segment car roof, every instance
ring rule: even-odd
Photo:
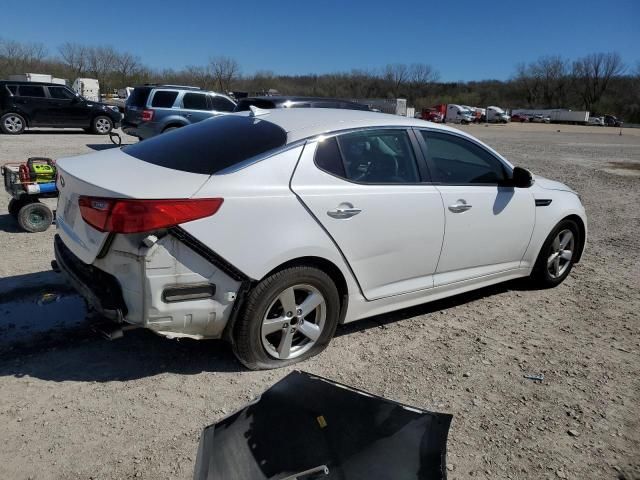
[[[0,80],[0,84],[5,85],[3,84],[16,85],[24,85],[47,86],[53,86],[66,87],[67,85],[60,84],[48,82],[35,82],[23,80]]]
[[[307,108],[303,109],[280,109],[260,110],[256,118],[276,124],[287,132],[288,144],[307,138],[342,130],[376,127],[394,127],[399,126],[425,128],[426,127],[439,130],[455,132],[464,136],[469,137],[466,133],[449,127],[418,119],[396,115],[360,110],[321,108]],[[246,111],[233,114],[244,116],[251,116],[252,112]]]
[[[280,104],[288,102],[335,102],[358,103],[351,100],[337,98],[325,97],[301,96],[290,96],[280,95],[278,96],[259,96],[247,97],[240,99],[241,101],[261,100],[271,101],[275,104]]]

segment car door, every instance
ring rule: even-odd
[[[17,95],[13,98],[17,108],[28,117],[29,126],[50,126],[54,124],[49,110],[50,106],[45,94],[44,87],[40,85],[34,85],[22,84],[18,86]]]
[[[90,118],[89,109],[83,99],[66,87],[62,86],[49,86],[47,88],[49,95],[48,99],[49,109],[53,121],[57,126],[74,127],[87,127],[90,123]]]
[[[443,199],[446,225],[442,251],[434,279],[435,287],[518,268],[529,243],[535,222],[535,201],[529,189],[503,186],[511,175],[511,167],[483,146],[469,139],[451,132],[419,130],[420,143],[426,150],[425,156],[432,176]]]
[[[402,128],[386,128],[361,130],[318,139],[307,143],[292,179],[291,187],[314,217],[333,240],[352,269],[365,297],[370,300],[431,288],[444,234],[444,212],[440,193],[429,181],[413,132]]]
[[[210,105],[207,99],[208,95],[205,93],[189,92],[185,92],[182,101],[182,111],[180,114],[190,123],[196,123],[212,116],[212,112],[210,110]]]

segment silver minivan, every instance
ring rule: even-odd
[[[215,92],[202,90],[197,87],[170,85],[145,85],[136,87],[126,101],[122,130],[126,133],[142,140],[201,121],[208,118],[232,112],[237,105],[231,98]]]

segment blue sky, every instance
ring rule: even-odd
[[[106,44],[136,54],[149,66],[156,68],[204,64],[212,56],[223,55],[233,57],[240,63],[243,73],[267,70],[285,74],[325,73],[355,69],[375,69],[389,63],[430,63],[440,72],[442,80],[449,81],[495,78],[508,79],[518,62],[534,60],[542,55],[559,54],[572,59],[591,52],[618,51],[628,65],[635,66],[640,60],[640,0],[539,0],[526,2],[521,0],[389,1],[368,0],[364,1],[253,1],[137,0],[104,2],[32,0],[18,8],[3,8],[0,23],[0,37],[13,40],[43,42],[54,55],[59,45],[66,41],[98,45]]]

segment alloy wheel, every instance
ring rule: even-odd
[[[107,119],[101,118],[99,118],[96,122],[96,130],[100,133],[107,133],[110,129],[111,128],[110,123]]]
[[[4,125],[7,131],[14,133],[19,132],[23,129],[23,124],[21,118],[17,116],[7,116],[4,121]]]
[[[271,357],[282,360],[295,358],[303,354],[313,347],[320,337],[325,326],[327,309],[326,302],[319,290],[309,284],[301,284],[286,288],[281,292],[269,306],[262,321],[261,332],[262,346]]]
[[[547,269],[551,278],[556,279],[562,277],[569,267],[571,265],[575,243],[575,238],[573,232],[568,229],[564,229],[557,234],[551,245],[551,249],[550,254],[547,260]]]

